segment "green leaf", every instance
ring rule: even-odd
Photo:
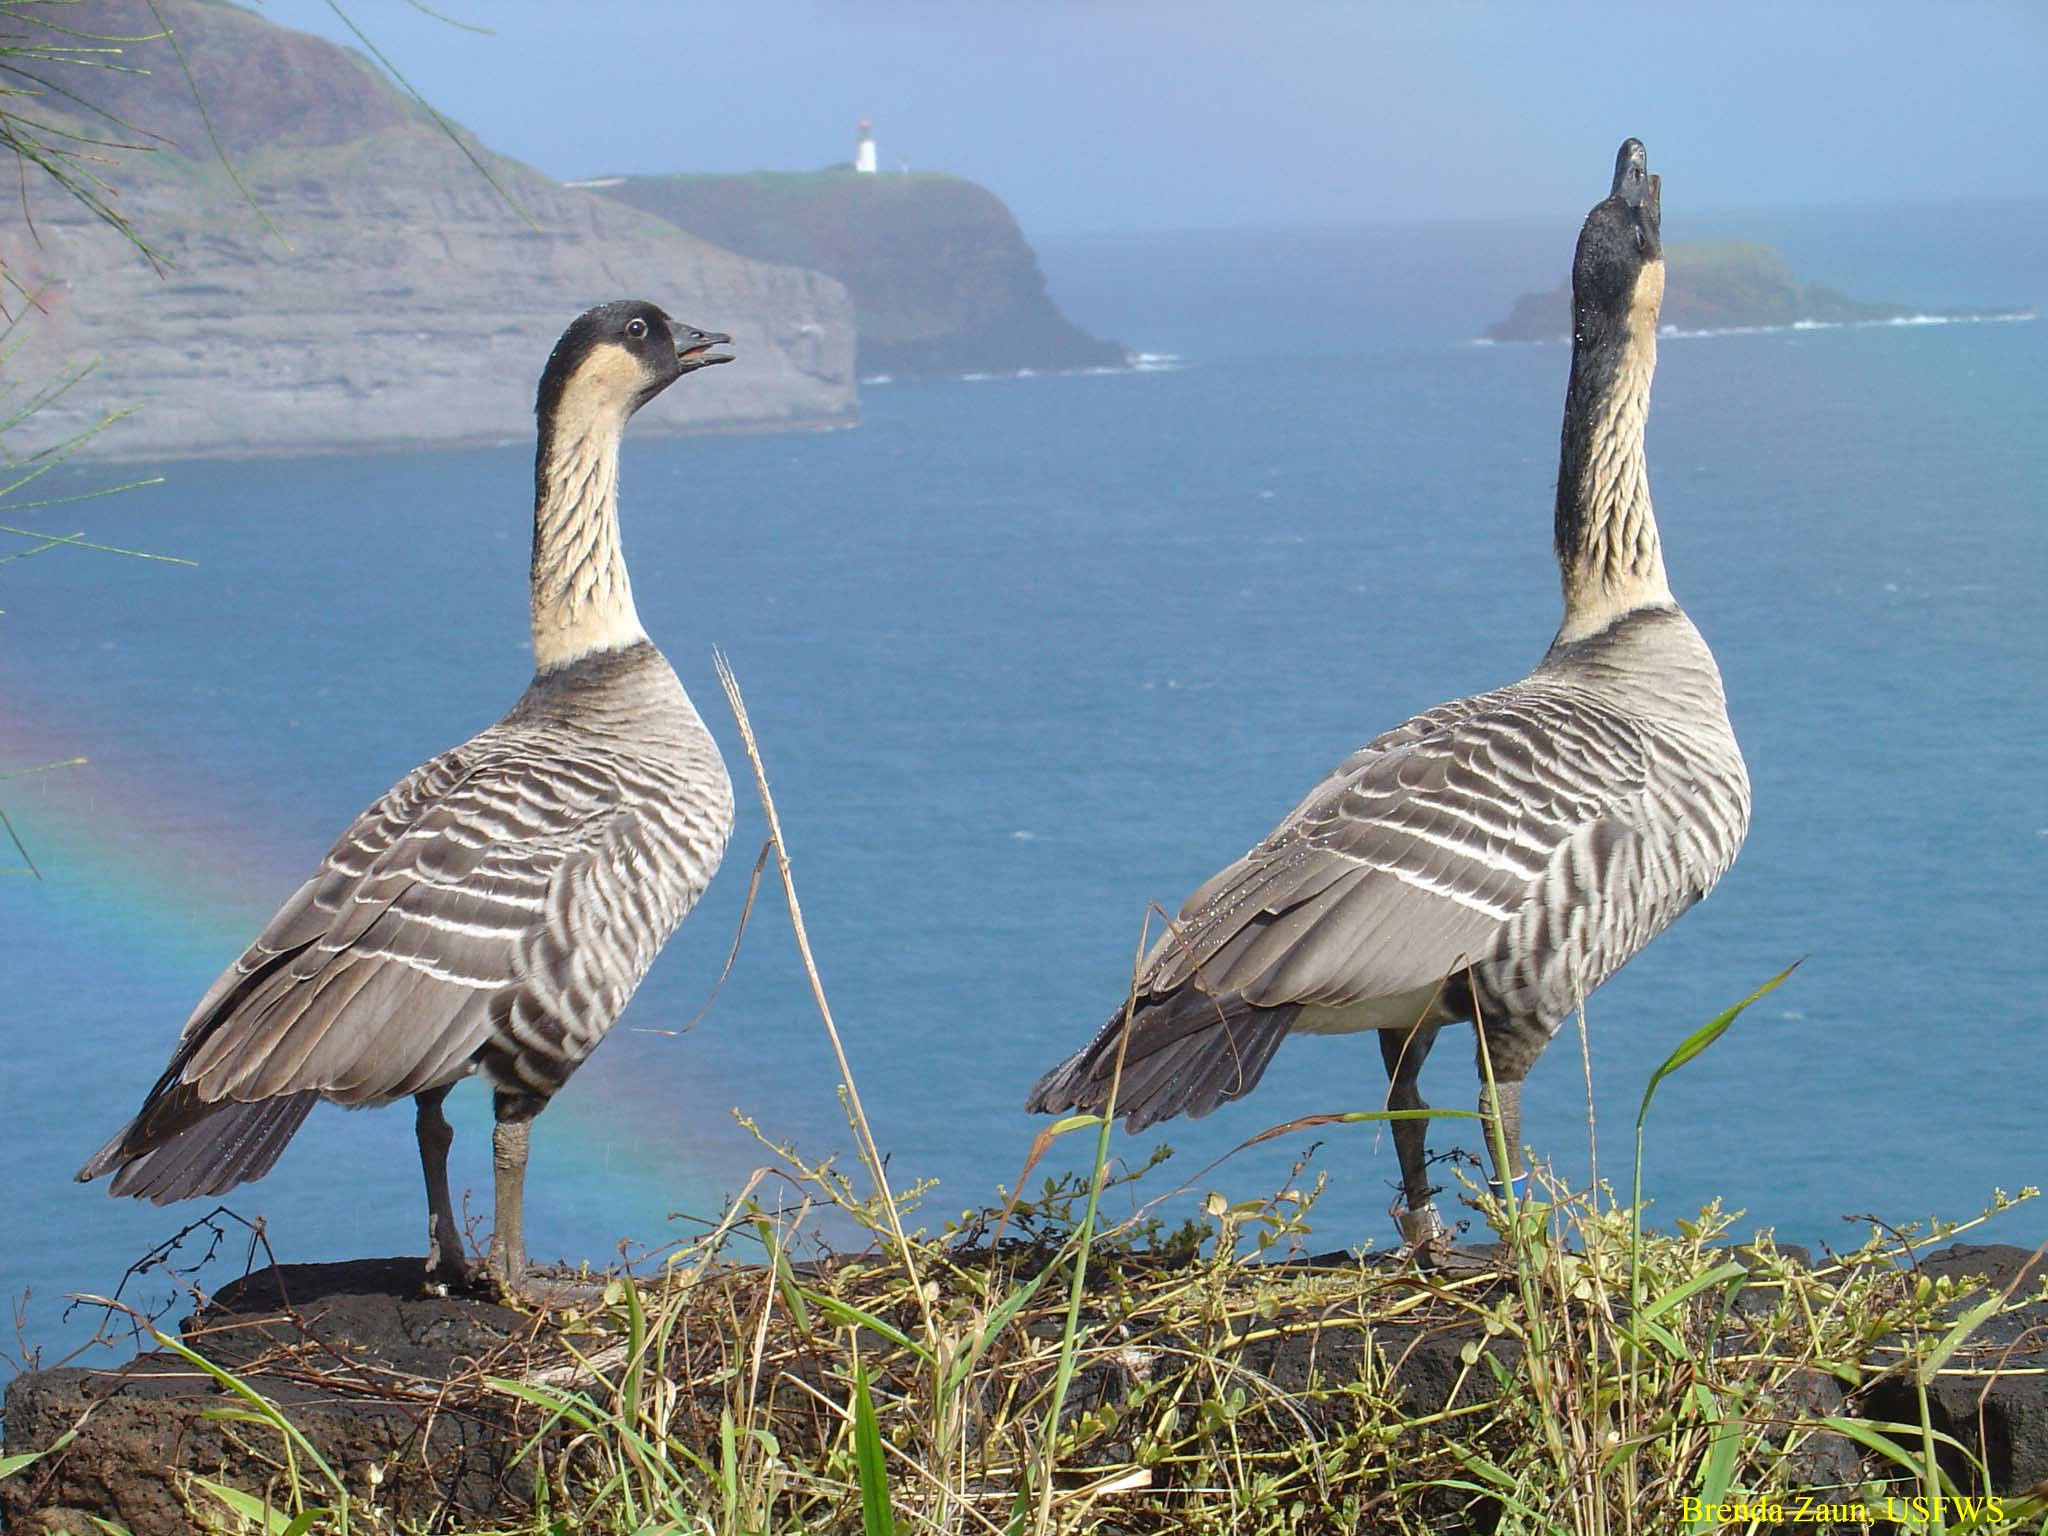
[[[1904,1434],[1921,1434],[1921,1426],[1827,1415],[1819,1418],[1819,1423],[1844,1435],[1900,1466],[1924,1485],[1929,1481],[1929,1469],[1919,1454],[1906,1448],[1883,1431]],[[1937,1463],[1933,1470],[1943,1492],[1954,1492],[1954,1483]],[[1947,1434],[1935,1430],[1932,1437],[1969,1456],[1969,1450]]]
[[[316,1469],[345,1506],[348,1498],[346,1485],[318,1450],[297,1426],[253,1387],[192,1349],[181,1340],[152,1329],[152,1335],[161,1347],[168,1349],[204,1372],[247,1404],[284,1440],[288,1454],[294,1446]]]
[[[934,1364],[931,1352],[879,1317],[832,1297],[817,1292],[803,1292],[804,1296],[812,1306],[844,1323],[871,1330],[890,1342],[910,1351],[927,1366]]]
[[[1738,1415],[1724,1415],[1711,1391],[1703,1385],[1695,1385],[1693,1395],[1709,1425],[1709,1449],[1700,1472],[1700,1503],[1711,1508],[1724,1502],[1735,1473],[1742,1421]],[[1703,1517],[1690,1524],[1690,1532],[1709,1531],[1718,1528],[1718,1522]]]
[[[217,1499],[241,1519],[254,1523],[268,1536],[303,1536],[313,1521],[331,1515],[333,1511],[323,1508],[310,1509],[294,1519],[277,1510],[266,1501],[235,1488],[204,1477],[194,1476],[193,1482]]]
[[[764,1219],[757,1219],[754,1223],[758,1237],[768,1255],[777,1290],[791,1314],[802,1337],[808,1341],[813,1337],[812,1321],[785,1251],[772,1224]]]
[[[1676,1307],[1700,1291],[1727,1280],[1744,1276],[1748,1273],[1742,1264],[1728,1262],[1675,1288],[1644,1307],[1640,1315],[1642,1321],[1649,1321]]]
[[[1922,1386],[1929,1384],[1958,1348],[1989,1318],[1997,1312],[2003,1301],[2002,1295],[1993,1294],[1968,1310],[1943,1337],[1934,1350],[1917,1368],[1917,1379]]]
[[[1096,1114],[1081,1113],[1062,1117],[1044,1129],[1043,1135],[1048,1138],[1056,1138],[1077,1130],[1093,1127],[1099,1127],[1105,1123],[1104,1117]]]
[[[0,1457],[0,1480],[8,1477],[45,1456],[52,1455],[64,1449],[77,1436],[78,1430],[75,1426],[60,1435],[48,1446],[41,1450]]]
[[[881,1437],[864,1362],[856,1355],[853,1405],[855,1453],[862,1498],[864,1536],[895,1536],[891,1497]]]
[[[1804,962],[1795,961],[1739,1002],[1717,1014],[1686,1038],[1656,1069],[1647,1083],[1636,1123],[1638,1134],[1643,1127],[1656,1089],[1663,1080],[1689,1063],[1716,1042],[1747,1008],[1776,989]]]
[[[603,1418],[601,1411],[586,1397],[579,1393],[570,1393],[508,1379],[491,1377],[486,1379],[491,1387],[542,1409],[556,1417],[565,1419],[585,1433],[597,1433]]]

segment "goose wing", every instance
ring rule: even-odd
[[[1205,994],[1235,994],[1260,1007],[1296,1004],[1341,1008],[1413,992],[1491,954],[1573,834],[1618,814],[1625,820],[1645,787],[1647,752],[1637,728],[1587,699],[1510,689],[1420,717],[1380,737],[1342,765],[1271,836],[1197,890],[1149,958],[1141,990],[1158,995],[1192,984]]]
[[[217,1107],[313,1093],[351,1106],[384,1102],[455,1078],[492,1033],[495,997],[529,982],[536,959],[559,963],[565,944],[535,944],[537,933],[572,934],[620,861],[615,845],[635,814],[616,770],[606,762],[514,749],[479,738],[421,766],[357,818],[324,858],[320,871],[291,897],[242,956],[219,977],[186,1023],[172,1061],[135,1120],[94,1162],[118,1165],[192,1125]]]
[[[1117,1108],[1136,1130],[1173,1114],[1200,1115],[1251,1090],[1304,1009],[1348,1010],[1384,1000],[1421,1020],[1429,993],[1461,967],[1493,957],[1576,835],[1635,819],[1646,781],[1647,750],[1636,727],[1586,697],[1523,685],[1443,705],[1384,734],[1346,760],[1266,839],[1195,892],[1140,968]],[[1040,1113],[1103,1107],[1126,1026],[1121,1007],[1089,1044],[1040,1080],[1027,1104]]]

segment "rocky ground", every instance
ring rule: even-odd
[[[283,1409],[354,1494],[419,1529],[518,1520],[533,1504],[534,1464],[520,1455],[536,1425],[487,1376],[567,1386],[590,1380],[564,1350],[555,1321],[480,1300],[422,1295],[417,1258],[271,1268],[227,1287],[183,1324],[184,1341]],[[209,1497],[197,1479],[210,1478],[259,1494],[282,1487],[280,1438],[273,1428],[217,1412],[242,1405],[222,1384],[181,1357],[159,1349],[118,1370],[55,1369],[19,1375],[5,1392],[5,1452],[56,1450],[0,1484],[0,1519],[13,1531],[96,1532],[95,1517],[116,1522],[137,1536],[183,1536]],[[1250,1329],[1233,1355],[1235,1367],[1287,1394],[1302,1394],[1312,1383],[1385,1378],[1411,1419],[1481,1402],[1491,1389],[1461,1355],[1472,1343],[1502,1349],[1467,1316],[1463,1321],[1332,1322],[1312,1328]],[[1935,1428],[1982,1454],[1997,1488],[2015,1493],[2048,1480],[2048,1304],[2037,1303],[1992,1319],[1928,1386]],[[1958,1244],[1922,1260],[1923,1275],[1985,1275],[1995,1287],[2025,1275],[2026,1250]],[[1823,1433],[1801,1448],[1800,1483],[1853,1488],[1867,1472],[1848,1439]],[[1870,1419],[1918,1420],[1914,1383],[1907,1377],[1879,1377],[1858,1395],[1853,1408]],[[1788,1411],[1843,1412],[1842,1383],[1816,1370],[1803,1376]],[[1082,1410],[1117,1384],[1079,1380],[1072,1400]]]

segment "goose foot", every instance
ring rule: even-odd
[[[1444,1224],[1432,1201],[1413,1208],[1396,1206],[1392,1213],[1402,1237],[1401,1259],[1428,1273],[1454,1275],[1482,1272],[1496,1267],[1494,1256],[1486,1250],[1460,1246],[1453,1241],[1453,1234]]]

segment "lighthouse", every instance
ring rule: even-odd
[[[873,175],[877,170],[876,152],[871,123],[865,118],[858,123],[857,130],[854,169],[857,173]]]

